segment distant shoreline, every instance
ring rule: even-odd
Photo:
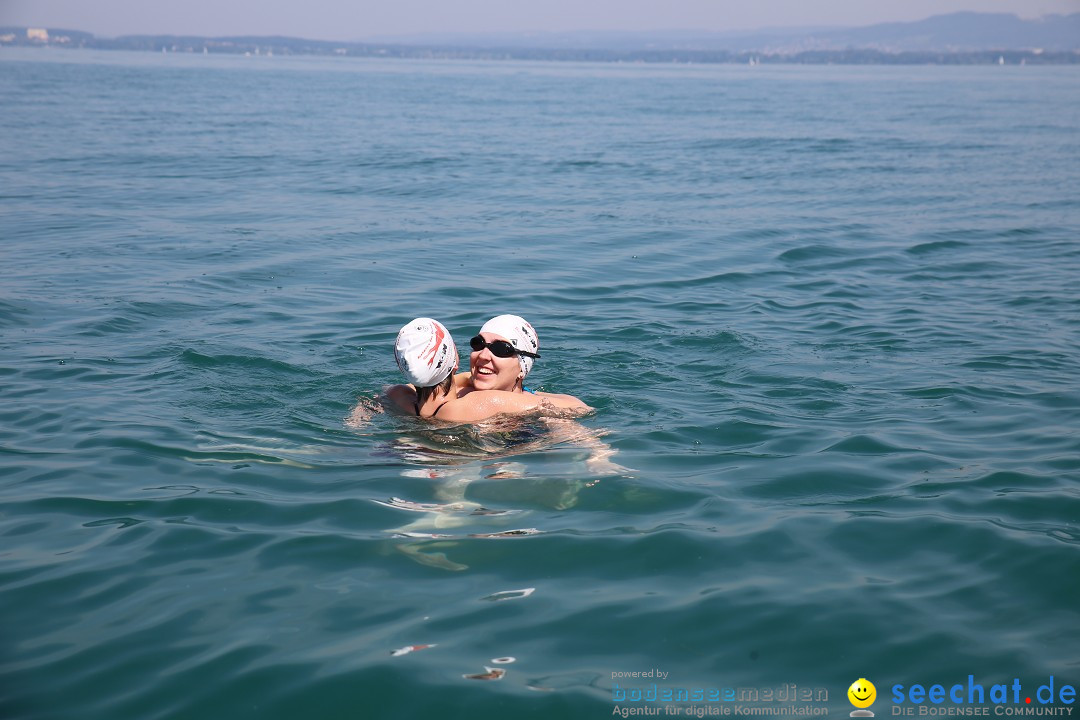
[[[82,31],[7,27],[0,29],[0,47],[29,47],[72,48],[196,54],[223,54],[259,56],[298,55],[424,59],[484,60],[672,64],[743,64],[942,65],[1080,65],[1080,52],[1013,49],[996,49],[953,51],[887,51],[873,48],[813,49],[790,52],[736,50],[489,47],[334,42],[275,36],[265,37],[219,37],[148,35],[100,38]]]

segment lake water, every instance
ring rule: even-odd
[[[1075,67],[918,67],[672,66],[211,56],[3,49],[0,54],[0,212],[3,228],[0,298],[0,717],[13,718],[607,718],[623,688],[824,688],[814,707],[846,718],[848,685],[862,677],[878,685],[877,716],[890,715],[892,685],[965,682],[1080,683],[1080,75]],[[442,319],[462,346],[487,318],[508,311],[530,319],[542,341],[532,385],[580,396],[597,410],[574,427],[430,428],[383,414],[356,428],[345,422],[357,400],[399,380],[391,349],[398,327],[417,314]],[[657,669],[664,679],[612,677]]]

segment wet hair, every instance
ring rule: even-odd
[[[434,394],[437,389],[441,389],[443,395],[449,395],[451,389],[453,385],[454,372],[451,372],[446,379],[435,385],[426,387],[416,387],[417,401],[417,407],[423,406],[426,401]]]

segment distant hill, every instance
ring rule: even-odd
[[[1011,14],[959,12],[951,14],[936,16],[917,22],[878,24],[860,28],[814,33],[806,36],[822,44],[819,49],[865,48],[893,52],[918,51],[964,51],[1040,49],[1050,51],[1071,51],[1080,49],[1080,13],[1068,15],[1051,15],[1033,20],[1024,20]]]
[[[486,48],[530,48],[638,51],[675,50],[749,52],[790,54],[810,50],[836,50],[869,49],[892,53],[909,52],[968,52],[990,50],[1019,50],[1072,51],[1080,49],[1080,14],[1046,16],[1035,20],[1024,20],[1013,14],[958,12],[914,22],[885,23],[855,28],[774,28],[736,32],[712,32],[688,30],[633,32],[593,31],[516,33],[434,33],[372,38],[367,41],[416,46],[444,46]]]

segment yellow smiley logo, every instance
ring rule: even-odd
[[[851,685],[848,690],[848,697],[853,706],[857,708],[866,708],[873,704],[876,698],[876,688],[872,683],[864,678],[860,678]]]

